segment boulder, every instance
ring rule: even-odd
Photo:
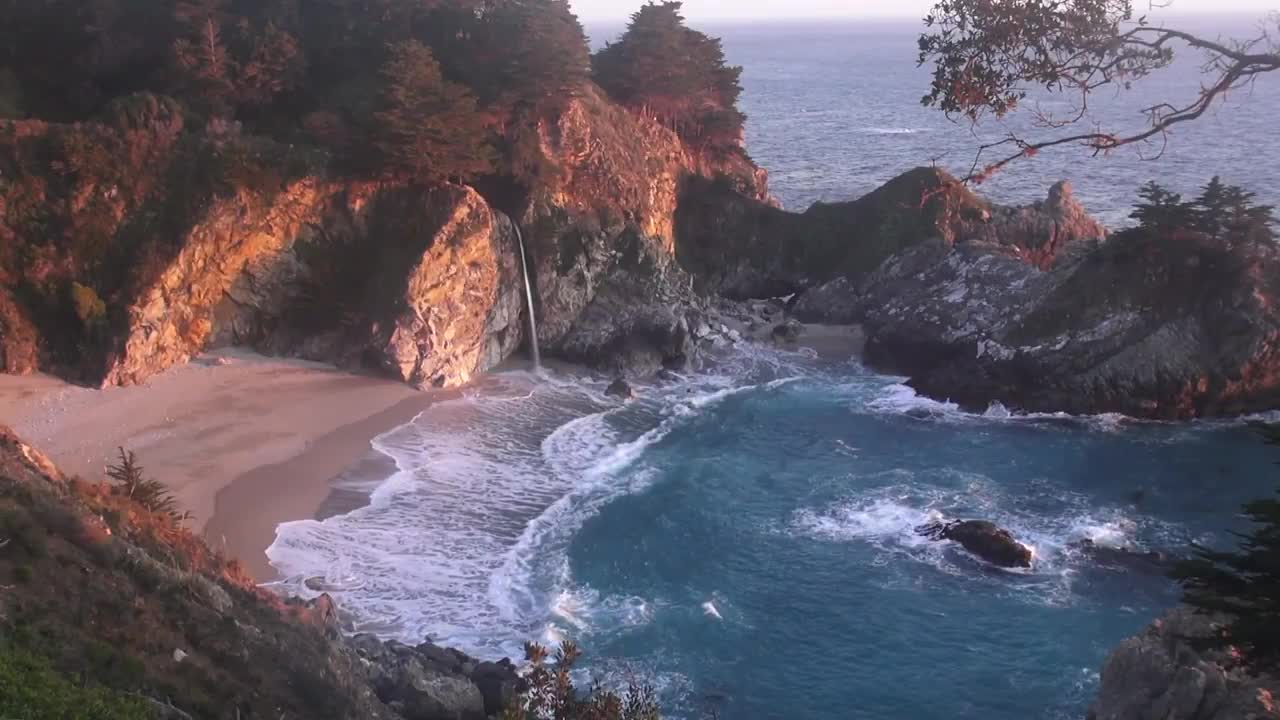
[[[861,316],[857,293],[852,283],[847,278],[841,277],[824,284],[801,292],[796,298],[791,310],[792,315],[798,320],[805,323],[852,324],[859,322]]]
[[[428,668],[417,656],[400,657],[396,673],[390,677],[390,683],[379,697],[390,706],[397,708],[405,720],[482,720],[487,717],[484,699],[479,689],[469,678],[445,674]]]
[[[617,378],[606,388],[605,393],[608,396],[628,400],[632,399],[636,396],[634,390],[628,382],[622,378]]]
[[[1280,717],[1276,699],[1280,697],[1280,680],[1272,676],[1252,674],[1241,666],[1230,650],[1205,650],[1195,642],[1218,632],[1221,619],[1197,613],[1188,608],[1177,608],[1138,635],[1127,639],[1110,653],[1102,668],[1097,696],[1087,715],[1090,720],[1257,720]]]
[[[790,344],[796,343],[804,332],[804,328],[801,323],[793,319],[779,324],[775,326],[771,332],[771,336],[775,342]]]
[[[479,662],[470,674],[470,678],[483,696],[485,713],[491,717],[500,715],[511,703],[516,694],[523,689],[523,683],[515,666],[506,658],[498,662]]]
[[[922,526],[916,529],[917,533],[935,541],[948,540],[958,543],[969,552],[990,563],[1003,567],[1030,567],[1033,555],[1032,550],[1018,541],[1006,530],[988,521],[974,520],[939,522]]]

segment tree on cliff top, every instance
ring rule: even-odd
[[[1037,125],[1049,133],[1081,123],[1089,128],[1038,141],[1013,134],[981,147],[965,181],[979,182],[1008,163],[1048,147],[1078,143],[1098,154],[1131,144],[1156,143],[1161,149],[1172,126],[1199,118],[1229,92],[1248,86],[1257,76],[1280,69],[1280,39],[1263,29],[1250,39],[1218,40],[1151,23],[1146,16],[1135,16],[1132,0],[939,0],[925,20],[927,30],[919,39],[919,63],[933,65],[932,87],[922,102],[975,123],[988,113],[1000,117],[1018,108],[1033,90],[1071,95],[1074,108],[1063,117],[1037,112]],[[1202,81],[1190,99],[1161,101],[1143,110],[1146,122],[1140,127],[1114,131],[1100,126],[1090,114],[1090,97],[1100,89],[1127,90],[1135,83],[1172,64],[1178,50],[1203,52]],[[1002,153],[988,163],[982,156],[987,150]],[[1280,30],[1280,13],[1267,21]]]
[[[382,155],[383,166],[392,174],[427,183],[467,179],[490,171],[493,167],[494,155],[484,117],[478,110],[475,97],[464,87],[445,80],[430,49],[411,39],[392,46],[389,59],[383,67],[382,108],[375,113],[374,143]]]
[[[1280,497],[1254,501],[1244,506],[1244,513],[1255,525],[1249,533],[1232,533],[1240,542],[1237,551],[1216,551],[1197,545],[1194,558],[1179,565],[1173,574],[1184,587],[1184,602],[1201,611],[1227,614],[1223,635],[1210,639],[1210,646],[1236,647],[1253,670],[1280,670]],[[1275,425],[1260,428],[1269,444],[1280,445],[1280,429]]]
[[[617,42],[609,44],[592,58],[595,79],[613,99],[632,110],[655,118],[688,141],[706,148],[729,147],[737,143],[746,117],[735,108],[741,89],[740,81],[741,67],[727,66],[720,40],[687,28],[681,13],[682,2],[648,3],[633,15],[626,31]]]
[[[1272,206],[1254,204],[1256,195],[1237,186],[1224,184],[1216,175],[1204,187],[1200,196],[1191,201],[1183,201],[1182,196],[1168,190],[1154,181],[1149,181],[1138,190],[1141,200],[1129,216],[1140,224],[1138,228],[1166,232],[1182,230],[1197,232],[1216,240],[1241,241],[1257,244],[1274,240]]]

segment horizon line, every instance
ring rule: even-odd
[[[685,17],[688,23],[708,22],[759,22],[764,21],[786,23],[817,22],[838,20],[922,22],[925,15],[882,15],[851,14],[847,15],[812,15],[790,16],[755,15],[717,16],[701,16]],[[1234,18],[1266,18],[1269,12],[1244,9],[1229,10],[1188,10],[1158,14],[1160,18],[1165,19],[1218,17],[1223,19]],[[580,22],[627,22],[632,14],[628,13],[621,17],[615,16],[578,16]]]

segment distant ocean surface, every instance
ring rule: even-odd
[[[723,38],[728,60],[744,67],[742,108],[748,115],[747,148],[757,162],[770,171],[774,194],[791,210],[802,210],[814,202],[844,200],[863,195],[911,167],[934,163],[959,175],[967,174],[979,146],[1015,131],[1029,138],[1050,138],[1064,132],[1034,128],[1025,111],[975,128],[919,104],[930,85],[930,68],[916,66],[918,24],[899,22],[711,26],[704,29]],[[1022,203],[1043,199],[1050,184],[1068,178],[1085,207],[1111,226],[1125,224],[1139,185],[1154,179],[1180,193],[1193,194],[1215,173],[1258,194],[1260,200],[1280,206],[1280,73],[1260,77],[1251,89],[1235,93],[1200,120],[1174,126],[1167,145],[1132,146],[1102,158],[1076,145],[1049,149],[1033,159],[1013,163],[980,189],[997,202]],[[1104,90],[1090,98],[1091,114],[1110,130],[1143,130],[1145,118],[1137,111],[1163,101],[1190,101],[1200,86],[1200,55],[1192,53],[1174,66],[1139,83],[1130,94]],[[1210,36],[1252,37],[1257,17],[1241,16],[1223,20],[1194,19],[1178,23]],[[1047,96],[1037,99],[1040,109],[1063,116],[1071,111],[1073,97]],[[617,34],[618,28],[587,28],[596,43]]]
[[[513,370],[495,374],[374,441],[375,452],[394,461],[393,475],[346,476],[340,489],[371,493],[370,505],[341,516],[283,524],[268,554],[290,590],[307,594],[306,579],[318,577],[362,629],[416,641],[425,636],[488,657],[519,656],[522,641],[576,639],[588,653],[584,675],[618,687],[633,679],[657,686],[669,717],[738,720],[899,719],[1050,720],[1083,718],[1107,651],[1178,601],[1177,589],[1166,578],[1097,568],[1070,547],[1086,537],[1101,544],[1178,552],[1190,541],[1227,544],[1242,502],[1274,492],[1276,455],[1239,422],[1149,423],[1114,417],[1018,416],[997,405],[980,415],[917,396],[898,379],[868,372],[855,361],[823,361],[808,353],[742,346],[680,382],[640,388],[640,400],[624,405],[604,396],[605,380]],[[773,174],[775,192],[789,207],[856,196],[945,148],[963,155],[972,141],[967,132],[916,106],[925,79],[911,64],[912,28],[790,27],[779,30],[717,27],[733,60],[746,66],[749,149]],[[1105,217],[1123,218],[1136,185],[1152,176],[1189,191],[1214,172],[1274,195],[1277,167],[1266,118],[1276,110],[1276,88],[1260,88],[1240,107],[1180,136],[1163,161],[1090,160],[1068,153],[1020,164],[988,189],[1000,201],[1038,199],[1053,180],[1070,176],[1087,206]],[[924,521],[955,517],[991,518],[1034,546],[1037,560],[1030,571],[1003,572],[912,533]]]

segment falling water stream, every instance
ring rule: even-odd
[[[529,345],[535,369],[541,368],[536,319],[535,315],[532,289],[528,261],[523,240],[523,236],[518,224],[513,224],[516,235],[521,258],[527,306],[527,312],[530,337]]]

